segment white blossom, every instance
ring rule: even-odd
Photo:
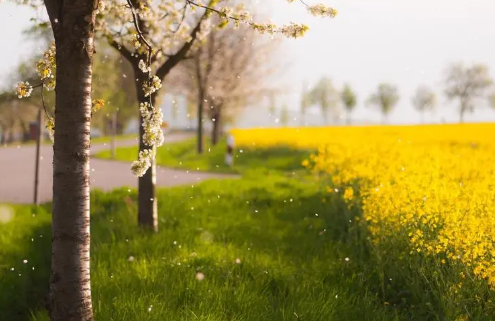
[[[144,96],[147,97],[154,93],[162,87],[161,81],[157,76],[153,76],[152,79],[144,82],[143,85]]]
[[[151,166],[153,160],[155,156],[153,149],[146,149],[144,150],[139,152],[139,156],[137,161],[134,161],[131,165],[131,170],[134,175],[138,177],[142,177]]]
[[[33,87],[27,81],[25,82],[21,82],[17,83],[16,88],[16,93],[18,97],[18,98],[22,98],[29,97],[31,94],[33,90]]]
[[[327,6],[323,4],[318,4],[316,5],[308,6],[307,8],[308,12],[314,16],[321,17],[329,17],[334,18],[337,14],[337,10],[333,8]]]
[[[161,109],[153,107],[149,103],[145,102],[140,104],[140,113],[143,119],[143,123],[144,133],[142,137],[144,144],[151,147],[153,146],[158,147],[162,145],[164,140],[163,132],[161,127],[163,123],[163,115]]]
[[[140,70],[144,73],[148,73],[151,72],[151,67],[149,66],[141,59],[139,62],[138,66]]]

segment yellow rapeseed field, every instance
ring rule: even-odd
[[[410,254],[422,253],[436,257],[443,264],[462,264],[479,278],[485,279],[495,287],[495,124],[467,124],[457,125],[401,126],[260,129],[256,130],[233,130],[237,145],[245,146],[268,147],[275,145],[284,145],[300,148],[318,150],[303,164],[318,173],[324,173],[329,180],[329,192],[340,194],[350,206],[361,206],[363,221],[372,234],[375,245],[400,236],[408,239]]]

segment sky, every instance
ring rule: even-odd
[[[281,78],[274,80],[289,86],[289,92],[283,99],[294,112],[299,108],[299,97],[303,84],[312,85],[322,76],[330,77],[338,88],[346,82],[352,85],[358,94],[359,103],[354,118],[363,121],[378,121],[382,118],[376,110],[365,106],[364,102],[381,82],[390,82],[398,87],[401,99],[388,120],[392,123],[416,123],[421,119],[410,103],[411,97],[419,85],[428,85],[438,93],[439,106],[436,114],[426,117],[427,121],[458,121],[457,105],[448,103],[443,93],[442,79],[445,68],[452,62],[482,63],[488,66],[495,78],[495,29],[492,24],[495,13],[495,1],[487,0],[417,0],[413,1],[397,0],[307,0],[311,5],[320,2],[337,8],[340,14],[335,19],[310,17],[299,1],[289,4],[284,0],[259,0],[260,9],[276,23],[301,22],[310,25],[310,30],[304,38],[284,40],[281,59],[289,63],[282,67]],[[29,9],[0,0],[0,20],[3,25],[0,40],[4,49],[0,51],[0,75],[6,75],[21,60],[28,57],[32,50],[38,50],[23,39],[22,30],[30,25],[29,19],[32,14]],[[491,109],[486,102],[482,101],[478,104],[477,112],[466,117],[466,121],[495,121],[495,109]],[[311,112],[316,116],[319,109],[315,107]],[[3,76],[0,85],[6,85]]]

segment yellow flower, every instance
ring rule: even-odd
[[[344,192],[343,198],[348,202],[352,201],[354,197],[354,191],[352,187],[347,187]]]
[[[362,219],[359,223],[369,229],[371,244],[383,246],[388,243],[392,248],[399,243],[408,243],[411,255],[433,256],[439,258],[442,265],[448,262],[465,265],[475,277],[484,280],[495,289],[495,168],[485,165],[495,163],[495,124],[465,124],[461,125],[396,126],[305,128],[280,128],[237,130],[231,131],[238,146],[267,148],[274,146],[288,146],[295,149],[314,150],[313,155],[302,163],[302,167],[308,168],[327,182],[327,191],[344,199],[349,206],[355,206],[355,191],[352,187],[358,182]]]
[[[96,99],[92,101],[92,111],[95,112],[102,108],[105,104],[105,101],[102,99]]]

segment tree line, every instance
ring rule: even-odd
[[[484,100],[495,109],[495,90],[492,86],[493,82],[487,66],[482,64],[476,64],[469,66],[462,63],[453,63],[446,68],[443,81],[444,85],[444,93],[447,100],[457,103],[459,120],[462,124],[466,114],[474,112],[477,106]],[[335,124],[340,121],[342,106],[346,116],[346,123],[350,124],[352,115],[357,105],[357,94],[349,84],[345,84],[341,90],[336,89],[329,77],[323,77],[310,89],[303,87],[300,104],[301,123],[303,123],[308,109],[313,106],[319,106],[321,115],[325,124],[327,124],[330,116]],[[374,107],[382,114],[382,122],[386,122],[390,114],[401,100],[398,87],[390,83],[380,83],[372,94],[365,101],[365,105]],[[411,98],[411,103],[421,116],[421,122],[424,122],[425,113],[434,111],[438,104],[437,94],[428,86],[420,85]]]

